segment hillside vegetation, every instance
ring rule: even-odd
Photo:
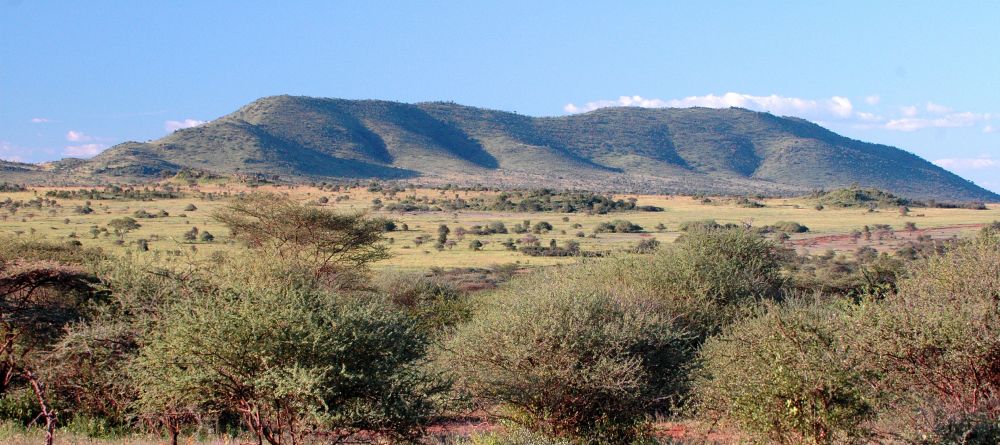
[[[670,109],[608,108],[577,115],[539,118],[442,102],[410,104],[383,101],[279,96],[262,98],[208,124],[181,130],[151,143],[123,142],[88,161],[69,159],[41,166],[4,165],[16,178],[50,182],[129,181],[162,177],[189,167],[224,174],[259,174],[291,180],[334,178],[404,179],[430,184],[456,183],[514,187],[553,187],[628,192],[792,195],[856,184],[883,189],[900,196],[917,199],[999,201],[1000,197],[905,151],[845,138],[810,122],[742,109]]]

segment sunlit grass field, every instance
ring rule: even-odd
[[[534,224],[545,220],[553,226],[553,231],[534,235],[546,247],[553,238],[560,247],[570,240],[578,241],[583,251],[600,251],[611,255],[625,251],[643,239],[652,238],[668,243],[680,235],[680,227],[684,222],[713,219],[721,223],[748,223],[756,226],[769,225],[781,221],[793,221],[809,227],[809,233],[792,235],[792,239],[847,233],[867,225],[886,224],[900,231],[908,221],[922,229],[987,223],[1000,219],[1000,206],[993,204],[987,210],[914,208],[905,217],[895,208],[870,211],[857,208],[815,210],[815,203],[807,199],[765,199],[763,208],[743,208],[723,198],[713,198],[711,203],[703,203],[702,199],[683,196],[620,195],[615,198],[636,197],[638,205],[663,206],[663,212],[614,212],[602,215],[584,213],[447,211],[399,213],[372,210],[372,200],[378,198],[391,203],[380,193],[357,187],[338,192],[331,192],[308,186],[283,187],[267,186],[256,189],[288,194],[296,199],[315,202],[321,197],[330,198],[324,207],[343,212],[362,212],[395,220],[398,226],[407,225],[409,230],[389,232],[391,258],[375,264],[380,269],[425,270],[429,268],[488,267],[493,265],[515,263],[529,267],[581,261],[574,257],[531,257],[505,248],[501,243],[509,238],[516,240],[527,235],[507,234],[456,236],[456,229],[500,221],[509,228],[526,220]],[[25,239],[66,240],[76,239],[86,246],[99,247],[108,252],[137,254],[136,240],[148,240],[150,252],[142,252],[168,262],[206,258],[214,252],[234,248],[226,228],[213,220],[211,214],[238,193],[251,191],[250,187],[210,184],[194,188],[182,187],[182,198],[146,201],[134,200],[92,200],[89,206],[95,211],[87,215],[76,213],[73,208],[86,204],[84,199],[56,199],[57,206],[38,209],[20,209],[14,214],[0,209],[0,233]],[[113,219],[132,215],[139,210],[154,213],[164,210],[169,216],[137,220],[142,227],[127,234],[121,244],[112,233],[91,234],[92,227],[103,228]],[[644,227],[643,233],[604,233],[591,236],[599,223],[623,219]],[[415,189],[402,194],[440,198],[469,198],[495,192]],[[0,201],[7,199],[27,201],[44,195],[50,188],[33,188],[26,192],[0,193]],[[440,224],[449,225],[455,246],[439,251],[434,246]],[[183,235],[194,226],[215,236],[214,242],[185,241]],[[475,239],[485,244],[480,251],[472,250],[469,245]],[[202,199],[197,191],[218,195],[215,200]],[[418,246],[414,240],[423,235],[429,240]],[[975,228],[958,228],[955,233],[972,232]],[[198,210],[184,210],[190,204]],[[661,223],[666,230],[655,229]]]

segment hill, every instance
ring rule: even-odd
[[[472,184],[517,187],[581,188],[613,191],[788,195],[855,184],[882,189],[910,198],[999,201],[1000,197],[911,153],[896,148],[849,139],[804,120],[739,109],[681,109],[606,108],[583,114],[555,117],[535,117],[441,102],[410,104],[383,101],[279,96],[262,98],[210,123],[177,132],[149,143],[127,142],[113,147],[90,160],[64,160],[34,169],[35,177],[68,181],[129,181],[160,177],[188,167],[226,174],[261,173],[296,180],[339,178],[405,179],[414,182]]]

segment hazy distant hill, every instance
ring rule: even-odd
[[[276,174],[288,179],[353,178],[408,178],[416,182],[587,188],[597,190],[744,194],[748,193],[787,194],[859,184],[914,198],[998,201],[1000,197],[912,154],[896,148],[851,140],[804,120],[739,109],[670,109],[608,108],[578,115],[536,118],[505,112],[438,102],[418,104],[281,96],[258,99],[233,113],[196,128],[184,129],[151,143],[125,142],[88,161],[66,160],[47,165],[46,177],[64,180],[98,178],[122,181],[146,178],[189,167],[224,173],[238,172]]]

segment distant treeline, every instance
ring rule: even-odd
[[[28,189],[23,185],[8,182],[4,181],[5,182],[0,182],[0,192],[22,192]]]
[[[57,190],[48,190],[44,196],[64,199],[105,200],[141,200],[164,199],[173,199],[181,197],[181,193],[170,185],[166,185],[161,187],[155,188],[146,187],[142,188],[111,186],[99,189]]]
[[[818,191],[808,195],[808,198],[816,199],[818,206],[841,208],[861,207],[880,208],[915,207],[940,208],[965,208],[979,210],[986,209],[985,203],[980,201],[958,202],[937,201],[932,199],[923,201],[904,198],[885,191],[873,188],[863,188],[854,184],[854,186],[828,191]]]
[[[381,202],[375,203],[377,207],[387,211],[450,211],[465,210],[511,212],[549,212],[602,214],[627,211],[646,211],[655,212],[664,211],[662,207],[637,204],[636,198],[614,199],[610,196],[589,192],[560,192],[547,189],[504,192],[492,197],[455,198],[433,198],[410,196],[404,198],[397,202],[381,205]]]

